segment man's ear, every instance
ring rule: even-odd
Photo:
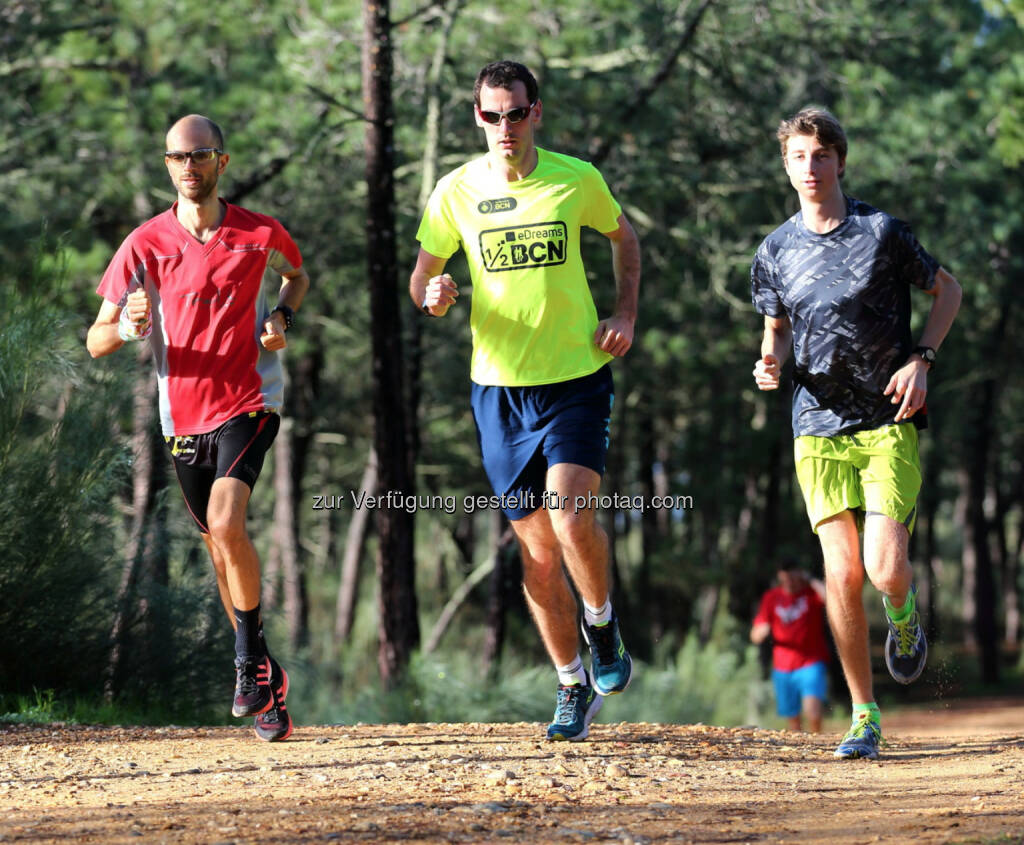
[[[844,157],[839,160],[838,175],[839,179],[843,177],[845,173],[845,163],[846,159]]]

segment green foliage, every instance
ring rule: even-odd
[[[0,310],[5,316],[0,329],[0,550],[0,593],[6,598],[0,605],[0,673],[6,690],[86,687],[95,674],[106,645],[103,634],[110,618],[113,573],[107,565],[113,551],[108,503],[125,469],[123,449],[111,434],[109,408],[116,407],[119,387],[115,379],[99,384],[89,381],[76,362],[84,350],[72,350],[67,315],[40,296],[18,297],[8,285],[0,291]]]

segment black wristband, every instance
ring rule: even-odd
[[[290,307],[286,305],[277,305],[270,313],[279,312],[283,315],[285,322],[285,330],[286,332],[292,328],[294,321],[294,310]]]

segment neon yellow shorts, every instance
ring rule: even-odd
[[[858,511],[858,520],[865,514],[879,513],[902,523],[912,532],[916,516],[916,501],[921,485],[921,475],[917,431],[913,423],[901,423],[834,437],[800,436],[795,438],[794,449],[796,472],[813,530],[824,520],[847,509]]]

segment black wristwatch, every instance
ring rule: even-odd
[[[285,321],[285,331],[290,330],[294,322],[294,310],[290,307],[286,305],[277,305],[270,313],[278,312],[282,313]]]
[[[912,350],[912,354],[916,354],[920,356],[930,368],[934,367],[936,359],[936,352],[932,347],[924,346],[917,346]]]

